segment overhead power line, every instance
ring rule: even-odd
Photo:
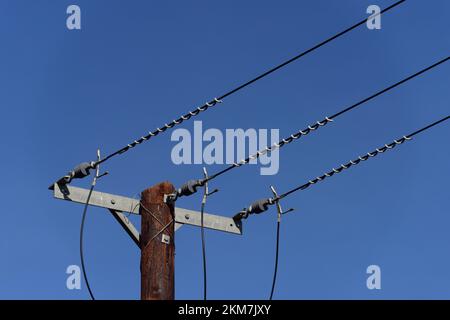
[[[304,190],[313,185],[337,174],[351,167],[378,155],[392,149],[398,145],[400,145],[412,139],[416,135],[425,131],[449,119],[450,116],[447,116],[410,134],[403,137],[381,147],[376,149],[375,150],[348,162],[347,164],[343,164],[337,168],[334,168],[328,172],[290,190],[284,193],[271,198],[264,199],[256,201],[249,207],[244,209],[234,216],[235,220],[245,219],[251,214],[258,214],[268,210],[269,205],[275,204],[286,197],[298,191]]]
[[[312,52],[366,23],[367,18],[365,18],[348,28],[332,36],[310,48],[272,68],[266,71],[252,79],[242,84],[220,96],[213,99],[199,107],[160,127],[137,139],[118,150],[108,155],[102,159],[95,161],[82,163],[57,181],[58,184],[63,184],[70,183],[75,178],[81,178],[86,177],[89,173],[90,169],[93,169],[100,164],[116,156],[124,153],[142,143],[179,124],[218,104],[222,102],[222,100],[260,80],[295,61]],[[407,0],[400,0],[380,11],[380,14],[385,13],[406,1]],[[49,187],[52,189],[53,185]]]
[[[257,159],[261,156],[289,144],[331,122],[336,118],[348,112],[397,87],[448,61],[450,57],[447,57],[435,63],[377,92],[353,104],[330,116],[325,118],[321,121],[318,121],[304,129],[296,132],[274,144],[259,151],[238,162],[232,164],[220,171],[211,175],[207,178],[195,180],[191,180],[184,184],[177,192],[177,196],[187,196],[193,194],[197,191],[197,188],[202,186],[207,182],[212,180],[228,172],[233,169],[247,164],[251,161]]]

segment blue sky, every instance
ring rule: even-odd
[[[53,199],[46,186],[80,162],[93,159],[98,146],[107,154],[161,125],[362,19],[369,4],[390,5],[393,1],[342,0],[298,1],[152,1],[76,0],[42,1],[0,0],[0,103],[3,113],[0,129],[2,152],[2,218],[0,238],[0,299],[88,299],[87,290],[66,290],[66,266],[79,263],[78,240],[82,206]],[[283,206],[297,209],[283,219],[278,280],[274,297],[278,299],[369,299],[450,298],[450,280],[448,183],[450,176],[448,169],[450,127],[446,123],[419,136],[410,143],[285,200]],[[363,26],[228,99],[221,106],[200,116],[205,128],[279,128],[282,137],[339,110],[449,55],[448,20],[450,4],[447,0],[424,1],[410,0],[382,17],[382,30],[371,31]],[[231,216],[252,201],[269,195],[271,183],[282,192],[338,165],[449,114],[449,67],[448,63],[342,117],[329,126],[280,151],[280,172],[274,176],[260,176],[258,165],[244,166],[216,180],[211,186],[221,190],[208,201],[207,212]],[[243,237],[207,230],[209,297],[215,299],[267,299],[272,281],[276,216],[274,209],[245,221]],[[106,210],[90,208],[87,220],[85,246],[87,267],[92,289],[98,299],[139,299],[139,251]],[[177,166],[172,163],[170,134],[165,134],[104,165],[111,174],[100,181],[97,190],[135,197],[144,189],[166,179],[178,186],[187,180],[201,176],[201,165]],[[203,293],[199,228],[185,226],[176,233],[176,298],[199,299]],[[82,31],[69,31],[66,27],[66,7],[77,3],[82,9]],[[374,263],[382,267],[382,290],[367,290],[366,267]],[[200,195],[178,201],[178,206],[196,210],[200,205]],[[75,182],[77,186],[88,187],[90,179]],[[181,127],[194,129],[192,120]],[[224,167],[211,165],[210,172]]]

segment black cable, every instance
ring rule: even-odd
[[[254,78],[244,83],[220,96],[219,98],[215,98],[201,106],[175,120],[174,120],[155,130],[130,143],[124,147],[108,155],[102,159],[92,163],[89,167],[93,168],[115,156],[124,153],[130,149],[173,127],[210,108],[221,102],[225,98],[237,92],[259,80],[288,65],[293,62],[310,53],[330,42],[340,37],[358,27],[366,23],[367,18],[365,18],[352,26],[334,35],[290,59],[266,71]],[[57,183],[69,183],[74,178],[81,178],[86,176],[88,174],[76,174],[75,169],[68,174],[57,181]],[[382,14],[405,2],[407,0],[400,0],[379,12]]]
[[[219,96],[219,100],[221,100],[232,94],[233,94],[240,90],[261,79],[278,70],[291,63],[313,51],[321,47],[339,37],[360,26],[366,23],[367,19],[368,18],[364,18],[364,19],[350,27],[323,41],[309,49],[267,71],[247,82],[228,92],[220,97]],[[397,6],[407,0],[401,0],[382,10],[379,14],[382,14]]]
[[[276,244],[275,263],[274,272],[272,286],[269,300],[272,300],[275,287],[277,274],[279,255],[279,248],[280,232],[281,216],[279,216],[277,220],[276,240]]]
[[[372,157],[373,157],[390,149],[409,140],[414,136],[435,126],[449,119],[450,115],[446,117],[441,119],[408,135],[400,139],[398,139],[393,142],[366,154],[366,155],[359,158],[351,161],[345,165],[341,165],[338,169],[334,169],[323,175],[312,180],[311,180],[304,184],[290,190],[278,196],[277,200],[280,200],[295,192],[300,190],[304,190],[314,184],[334,175],[336,173],[340,173],[342,170],[347,169],[354,165],[358,164],[362,161],[365,161]]]
[[[400,85],[426,72],[449,60],[450,58],[450,57],[447,56],[447,57],[422,70],[421,70],[410,76],[384,89],[376,93],[369,97],[358,102],[353,105],[348,107],[329,117],[330,119],[334,119],[340,115],[345,113],[374,98]]]
[[[398,145],[400,145],[412,139],[416,135],[425,131],[449,119],[450,119],[449,115],[412,133],[383,146],[375,149],[375,150],[348,162],[349,163],[343,164],[336,169],[334,168],[328,172],[311,180],[306,183],[296,187],[280,195],[277,195],[272,198],[268,198],[255,201],[252,205],[247,208],[245,208],[236,214],[232,219],[237,220],[246,219],[251,214],[259,214],[268,210],[269,205],[273,205],[277,203],[282,199],[300,190],[304,190],[313,185],[335,175],[336,174],[342,172],[342,171],[378,155],[394,148]]]
[[[252,79],[220,96],[219,98],[216,98],[179,118],[152,132],[131,143],[115,152],[107,156],[103,159],[97,162],[96,165],[104,162],[117,155],[125,152],[139,144],[159,134],[160,133],[181,123],[185,120],[189,119],[193,116],[195,116],[220,102],[225,98],[243,89],[257,81],[288,65],[297,60],[345,34],[366,23],[367,18],[364,19],[344,30],[332,36],[309,49],[282,63],[274,67]],[[384,13],[406,1],[407,0],[401,0],[382,10],[380,14]]]
[[[201,208],[201,237],[202,249],[203,269],[203,285],[204,283],[203,290],[203,295],[205,302],[207,299],[207,274],[206,257],[205,240],[204,219],[204,215],[205,201],[202,201]]]
[[[203,298],[206,302],[207,298],[207,272],[206,251],[205,238],[204,217],[204,211],[206,204],[207,198],[211,195],[219,191],[217,190],[219,189],[215,189],[211,192],[209,192],[209,186],[207,182],[204,185],[204,193],[202,199],[200,212],[201,220],[201,241],[202,249],[203,271]],[[207,170],[205,166],[203,169],[204,173],[204,177],[207,178],[208,176]]]
[[[275,149],[280,148],[321,127],[332,121],[336,118],[352,110],[377,97],[403,84],[444,63],[448,61],[450,57],[447,57],[435,63],[403,79],[349,106],[329,117],[327,117],[321,121],[317,121],[316,123],[287,137],[281,140],[277,143],[258,152],[237,163],[233,163],[224,169],[210,176],[207,180],[203,179],[201,183],[214,179],[234,168],[239,167],[250,162],[250,161],[258,158],[262,155],[267,153]]]
[[[79,244],[80,250],[80,256],[82,268],[83,275],[85,280],[88,291],[92,300],[95,300],[95,298],[90,287],[85,266],[84,258],[83,245],[84,231],[85,221],[89,204],[89,202],[95,187],[98,179],[109,174],[107,171],[101,174],[100,173],[100,168],[101,167],[97,166],[95,175],[92,181],[91,185],[86,201],[83,211],[81,224],[80,227],[80,240]],[[97,153],[97,159],[101,160],[100,151],[98,148]]]
[[[86,271],[85,266],[84,260],[83,245],[83,239],[85,220],[90,199],[95,186],[94,182],[90,188],[86,202],[84,207],[80,229],[80,244],[79,242],[80,250],[80,254],[82,270],[88,291],[92,300],[96,300],[91,290]]]

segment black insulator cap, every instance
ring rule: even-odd
[[[193,194],[197,192],[197,188],[200,186],[202,186],[201,180],[190,180],[184,184],[178,191],[178,196],[188,196]]]
[[[93,168],[92,163],[85,162],[80,164],[73,170],[73,178],[83,178],[89,175],[90,173],[90,169],[92,169]]]
[[[259,214],[268,210],[268,207],[270,203],[271,205],[270,199],[260,199],[262,200],[255,201],[255,202],[251,204],[251,206],[247,209],[248,213],[253,214]]]

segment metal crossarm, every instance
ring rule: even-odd
[[[136,229],[128,219],[121,213],[126,212],[139,215],[140,205],[140,200],[102,192],[93,191],[89,201],[89,205],[105,208],[110,210],[122,226],[132,238],[136,242],[140,238],[131,235],[138,235]],[[242,226],[241,222],[237,222],[232,219],[233,218],[204,213],[204,227],[210,229],[241,235],[242,235]],[[62,185],[54,184],[53,191],[55,198],[83,204],[87,201],[89,190],[68,185]],[[199,212],[182,208],[175,207],[175,230],[184,224],[196,226],[201,226],[201,216]]]

